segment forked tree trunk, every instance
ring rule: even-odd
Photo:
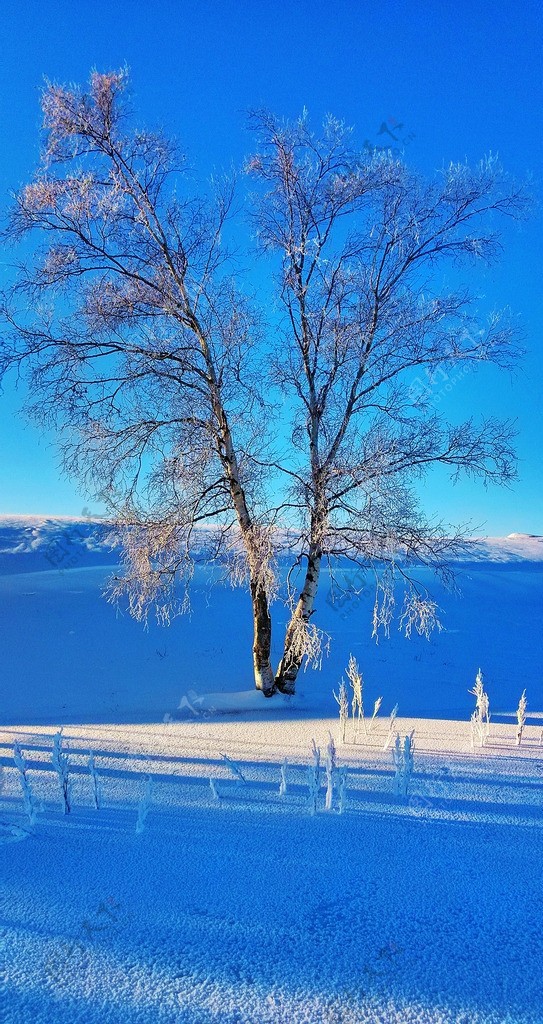
[[[275,679],[275,686],[281,692],[287,694],[294,694],[296,679],[302,664],[306,648],[305,641],[307,627],[314,610],[314,604],[319,582],[322,557],[322,550],[318,547],[310,548],[303,589],[295,607],[286,631],[283,655],[278,668]]]

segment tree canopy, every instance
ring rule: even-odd
[[[142,619],[153,606],[163,621],[185,606],[196,553],[205,529],[207,559],[227,566],[233,580],[249,588],[253,615],[255,684],[266,693],[291,692],[304,659],[318,658],[321,636],[313,616],[322,567],[347,559],[375,573],[374,629],[388,628],[394,612],[396,578],[404,582],[405,599],[400,615],[407,630],[430,631],[436,607],[411,570],[422,561],[446,575],[446,556],[463,534],[424,515],[414,485],[434,465],[505,484],[516,474],[511,425],[493,417],[451,423],[431,404],[432,379],[448,367],[486,362],[507,366],[518,359],[517,333],[508,315],[497,312],[481,323],[468,287],[443,289],[442,267],[473,268],[499,254],[498,217],[524,217],[529,203],[524,188],[509,180],[495,159],[446,166],[429,181],[393,153],[356,150],[353,131],[331,116],[316,133],[305,114],[292,124],[263,111],[250,115],[256,148],[240,175],[213,179],[196,192],[178,147],[161,133],[135,129],[125,105],[126,71],[92,75],[88,91],[47,83],[43,93],[43,150],[37,174],[15,196],[3,242],[26,245],[16,279],[3,296],[0,374],[16,366],[30,384],[30,414],[57,429],[65,470],[102,501],[123,537],[125,572],[111,583],[113,598],[127,597],[131,613]],[[278,668],[271,663],[272,601],[279,594],[290,604],[290,617]],[[251,217],[258,248],[241,260],[227,239],[237,218]],[[264,303],[253,295],[250,272],[256,263],[269,284]]]

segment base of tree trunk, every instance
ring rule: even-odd
[[[288,695],[295,695],[295,680],[278,677],[275,682],[275,689],[283,694]]]
[[[270,662],[268,658],[263,658],[260,651],[253,649],[253,659],[254,677],[256,689],[261,691],[267,697],[271,697],[275,691],[276,686],[275,675]]]

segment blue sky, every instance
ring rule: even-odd
[[[316,121],[329,111],[355,126],[359,142],[376,141],[381,123],[402,122],[405,135],[413,133],[405,156],[428,174],[453,158],[476,160],[488,152],[498,152],[506,168],[520,177],[533,173],[536,197],[541,200],[543,153],[542,17],[537,2],[426,2],[286,0],[180,0],[139,2],[4,0],[2,11],[0,78],[0,197],[5,211],[8,191],[28,179],[35,166],[39,148],[39,93],[44,75],[55,80],[85,82],[92,67],[105,71],[126,63],[131,67],[134,108],[141,123],[160,124],[177,136],[201,174],[241,161],[252,147],[243,125],[247,108],[265,106],[282,115],[297,115],[305,105]],[[453,490],[438,473],[425,488],[425,505],[453,521],[471,520],[488,533],[530,532],[543,534],[542,314],[540,300],[543,264],[541,210],[528,225],[507,227],[503,259],[476,283],[490,305],[509,305],[521,318],[528,354],[514,378],[488,370],[453,384],[443,401],[455,417],[488,410],[518,420],[520,480],[510,492],[461,482]],[[0,512],[78,514],[89,501],[59,476],[53,438],[42,438],[17,415],[25,393],[13,391],[9,381],[0,402]],[[5,280],[10,256],[0,253],[0,273]]]

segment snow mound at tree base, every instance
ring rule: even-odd
[[[253,711],[260,716],[267,711],[271,715],[287,708],[291,710],[303,710],[304,705],[301,697],[297,694],[290,696],[277,693],[270,700],[260,691],[253,689],[234,692],[221,692],[205,694],[198,694],[193,690],[188,691],[182,698],[174,716],[175,718],[184,719],[210,718],[219,715],[250,715]]]

